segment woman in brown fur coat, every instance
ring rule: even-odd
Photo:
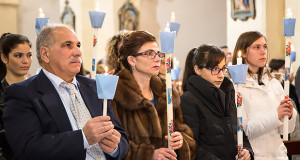
[[[114,100],[112,102],[112,106],[116,114],[123,126],[127,134],[130,144],[130,148],[128,153],[126,159],[138,160],[143,159],[163,160],[164,159],[177,159],[188,160],[193,159],[195,150],[195,142],[193,139],[191,130],[187,125],[183,124],[182,112],[180,106],[180,99],[178,93],[173,90],[174,124],[174,131],[172,135],[171,142],[172,149],[168,149],[167,134],[167,119],[165,83],[157,76],[161,60],[164,55],[160,53],[156,39],[152,34],[142,31],[137,31],[132,33],[123,40],[123,45],[120,50],[120,54],[122,59],[122,63],[125,68],[118,73],[119,80]]]

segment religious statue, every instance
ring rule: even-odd
[[[139,29],[138,28],[138,23],[139,13],[138,11],[133,5],[130,1],[131,0],[127,0],[124,5],[123,5],[119,11],[119,18],[120,28],[118,29],[123,30],[123,29],[127,30],[131,30],[131,31]]]
[[[62,23],[67,25],[71,27],[75,30],[75,15],[73,11],[68,5],[69,5],[69,1],[67,0],[65,2],[66,7],[65,5],[65,7],[61,17],[61,21]]]

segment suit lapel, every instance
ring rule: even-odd
[[[95,83],[88,83],[91,81],[88,81],[79,76],[76,77],[76,78],[78,82],[78,87],[81,95],[92,117],[94,117],[102,115],[102,113],[103,103],[99,103],[97,95],[96,87]]]
[[[50,114],[59,130],[60,131],[62,132],[67,131],[71,131],[72,129],[68,116],[61,100],[58,93],[51,82],[43,72],[42,70],[37,77],[37,88],[40,93],[41,91],[42,97],[41,95],[41,100]]]

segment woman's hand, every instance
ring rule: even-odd
[[[240,158],[238,159],[238,155],[236,155],[236,160],[247,160],[251,160],[251,156],[248,150],[247,149],[243,149],[241,153],[240,154]]]
[[[174,150],[166,148],[158,148],[160,149],[155,149],[154,152],[152,159],[153,160],[176,160],[177,155],[176,154]]]
[[[282,120],[282,118],[286,115],[290,116],[289,117],[290,119],[293,114],[293,103],[292,105],[291,100],[290,98],[286,98],[280,102],[280,104],[277,109],[278,115],[278,119],[281,120]]]
[[[171,135],[172,138],[170,140],[171,144],[169,145],[171,146],[173,150],[180,149],[182,147],[183,143],[183,138],[181,133],[176,131],[177,132],[173,132]],[[168,136],[166,136],[165,137],[168,141]]]

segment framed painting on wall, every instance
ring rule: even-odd
[[[255,4],[254,0],[231,0],[231,17],[235,20],[239,19],[243,21],[247,20],[249,17],[254,19],[255,17]]]
[[[127,0],[124,5],[120,8],[118,15],[119,15],[119,29],[122,30],[129,30],[133,31],[138,29],[139,19],[139,12],[130,1],[131,0]]]

